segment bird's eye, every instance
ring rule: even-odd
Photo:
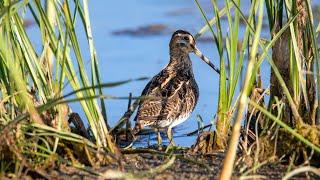
[[[189,37],[185,36],[183,39],[187,41],[189,41]]]

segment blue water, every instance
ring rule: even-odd
[[[151,77],[158,73],[168,62],[169,58],[169,50],[168,46],[171,35],[171,33],[178,29],[188,30],[195,35],[205,23],[194,1],[178,0],[164,0],[160,1],[140,0],[120,1],[122,0],[95,1],[89,1],[90,15],[93,34],[103,82],[119,81],[134,78],[138,78],[144,76]],[[190,146],[195,140],[197,136],[187,137],[183,135],[197,129],[198,125],[196,118],[197,115],[201,115],[205,124],[209,124],[214,118],[217,111],[218,95],[218,75],[208,66],[201,61],[198,57],[191,55],[195,77],[198,83],[200,94],[198,103],[190,118],[184,123],[178,126],[174,131],[175,140],[176,144],[183,146]],[[169,27],[166,33],[154,36],[139,37],[127,36],[117,36],[112,34],[112,32],[129,28],[134,29],[140,26],[150,25],[151,24],[163,24]],[[139,96],[144,87],[148,81],[140,81],[138,82],[132,82],[118,87],[105,89],[104,93],[108,95],[119,96],[127,96],[131,92],[135,96]],[[112,127],[115,124],[127,109],[127,100],[106,100],[107,113],[109,122]],[[219,57],[214,43],[198,43],[197,46],[215,65],[219,67]],[[84,32],[82,26],[76,29],[83,37],[79,39],[82,46],[83,57],[87,60],[88,71],[90,69],[89,52]],[[210,0],[199,0],[210,18],[212,15],[212,8],[210,4]],[[262,68],[266,76],[262,76],[266,85],[269,80],[269,67],[267,63],[263,63]],[[38,31],[34,28],[30,28],[28,31],[34,38],[35,44],[40,44],[38,35]],[[86,120],[85,116],[77,103],[72,103],[71,107],[73,111],[78,112]],[[248,13],[249,0],[241,1],[241,5],[245,13]],[[264,29],[261,35],[267,38],[269,29]],[[222,26],[227,27],[227,21],[222,21]],[[244,27],[240,26],[240,31],[244,32]],[[71,91],[71,88],[66,88],[65,92]],[[222,6],[224,1],[219,1],[219,5]],[[228,32],[227,28],[223,29],[227,29],[224,33]],[[211,35],[207,33],[206,36]]]
[[[196,6],[193,1],[186,1],[182,0],[154,2],[146,0],[140,1],[126,1],[126,4],[121,1],[114,1],[107,3],[101,3],[93,2],[90,4],[91,10],[95,15],[92,21],[93,30],[96,41],[95,43],[99,57],[101,68],[103,71],[103,79],[106,81],[117,81],[130,78],[137,78],[143,76],[151,77],[158,73],[168,62],[169,58],[169,50],[168,46],[171,35],[170,33],[157,36],[140,37],[124,36],[115,36],[111,34],[112,31],[127,28],[134,28],[145,25],[157,23],[164,24],[168,26],[171,32],[177,29],[184,29],[194,33],[198,31],[205,23],[200,15]],[[187,121],[176,128],[174,134],[176,144],[183,146],[189,146],[194,142],[196,137],[176,137],[194,130],[198,127],[195,115],[200,114],[203,118],[205,124],[208,124],[213,118],[217,109],[218,85],[218,77],[212,69],[206,65],[198,58],[192,55],[194,73],[200,89],[200,97],[197,106],[195,110]],[[139,96],[148,81],[143,82],[135,82],[114,88],[106,89],[104,93],[118,96],[127,96],[131,91],[134,96]],[[123,114],[127,107],[127,101],[111,100],[105,102],[108,109],[108,117],[111,125],[117,121]],[[198,44],[199,48],[217,65],[218,55],[213,44]],[[181,10],[184,13],[174,16],[167,15],[172,12]]]

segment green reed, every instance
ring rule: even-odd
[[[221,146],[221,138],[226,145],[228,140],[229,140],[229,146],[222,173],[220,178],[230,178],[234,162],[240,134],[240,123],[244,119],[243,115],[247,113],[245,108],[249,105],[257,109],[269,119],[273,121],[295,137],[300,141],[316,151],[319,151],[319,145],[293,130],[299,128],[306,123],[301,114],[301,104],[304,104],[308,109],[312,106],[308,100],[309,96],[306,84],[306,80],[308,73],[317,78],[319,74],[318,48],[316,42],[317,34],[314,28],[315,26],[313,21],[310,1],[306,1],[307,5],[306,11],[309,17],[307,23],[307,27],[306,31],[308,36],[304,37],[312,40],[312,50],[314,54],[314,63],[306,67],[304,65],[306,60],[302,58],[298,46],[297,34],[299,30],[296,23],[298,15],[294,10],[293,2],[289,1],[268,1],[264,2],[258,0],[252,1],[247,18],[241,10],[239,2],[231,0],[225,2],[225,6],[219,11],[215,1],[211,1],[214,11],[214,17],[210,21],[207,17],[198,1],[195,0],[207,25],[201,29],[197,36],[201,36],[205,31],[210,30],[214,38],[220,58],[220,62],[221,74],[219,84],[219,99],[216,122],[217,144],[219,150],[220,148],[227,149],[225,144]],[[272,109],[262,107],[249,99],[250,94],[257,77],[257,74],[263,61],[266,60],[269,64],[282,89],[281,90],[288,102],[288,106],[291,110],[293,118],[297,121],[297,127],[291,127],[282,120],[272,114]],[[288,50],[290,51],[290,84],[286,83],[277,66],[270,55],[270,50],[280,37],[284,35],[286,31],[290,31],[291,39]],[[272,39],[268,40],[263,39],[260,34],[262,26],[264,13],[262,9],[266,7],[270,31]],[[246,27],[241,48],[237,46],[239,33],[239,21],[241,17]],[[282,18],[283,13],[287,13],[287,22],[282,22],[282,27],[276,32],[273,25],[276,17],[281,16]],[[244,83],[241,87],[240,94],[235,91],[235,88],[240,85],[238,81],[241,75],[241,69],[246,72]],[[227,17],[228,27],[221,27],[219,18],[225,14]],[[243,68],[243,61],[247,52],[249,52],[248,65]],[[231,139],[229,139],[228,133],[231,125],[233,127]],[[317,101],[319,101],[319,83],[317,80]],[[315,74],[312,72],[310,66],[316,66]],[[222,32],[227,32],[224,41]],[[224,69],[227,63],[229,69]],[[305,101],[300,101],[302,97]],[[319,118],[312,122],[318,121]],[[306,43],[307,39],[303,39]],[[305,53],[303,57],[307,57]],[[233,8],[233,13],[230,12]]]
[[[63,1],[41,1],[37,0],[27,1],[15,1],[5,0],[0,3],[0,110],[0,137],[3,138],[7,129],[16,129],[21,122],[26,128],[19,129],[27,136],[42,139],[42,143],[37,144],[35,149],[32,153],[37,156],[44,153],[50,156],[56,153],[60,140],[65,140],[80,143],[97,148],[104,148],[106,151],[116,153],[115,147],[108,132],[106,110],[104,99],[109,97],[102,95],[102,88],[124,83],[103,84],[100,75],[98,61],[92,35],[87,0]],[[79,102],[89,124],[94,143],[69,131],[68,118],[69,108],[67,102]],[[26,11],[31,14],[31,21],[35,23],[33,28],[39,30],[38,37],[41,43],[36,45],[31,38],[24,25]],[[86,65],[83,56],[83,47],[88,47],[90,56],[91,68],[90,73],[86,71]],[[65,87],[70,85],[73,90],[71,101],[65,97]],[[80,44],[78,39],[82,36],[86,36],[87,44]],[[85,34],[79,34],[75,27],[83,27]],[[54,137],[54,144],[48,142],[47,137]],[[26,139],[25,145],[23,141],[19,144],[23,146],[28,144]],[[28,154],[29,150],[23,152]]]

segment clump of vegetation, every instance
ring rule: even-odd
[[[80,163],[95,165],[104,161],[98,157],[99,152],[112,153],[115,157],[120,153],[107,129],[106,110],[104,104],[104,97],[101,88],[114,85],[114,83],[102,84],[100,77],[97,58],[92,38],[87,1],[80,2],[76,1],[70,6],[69,1],[48,1],[44,3],[40,1],[8,1],[0,2],[0,89],[1,93],[0,112],[1,145],[0,150],[1,172],[20,173],[26,168],[33,170],[41,174],[41,170],[35,170],[41,167],[53,166],[56,162],[81,166]],[[67,103],[79,101],[90,125],[90,135],[86,138],[72,132],[70,128],[68,120],[74,122],[75,125],[81,125],[81,119],[67,116],[72,112]],[[86,34],[91,61],[91,74],[89,75],[86,71],[80,45],[78,41],[78,35],[75,28],[77,24],[82,24]],[[41,50],[37,50],[24,26],[24,18],[26,14],[30,16],[40,32],[39,37],[42,43]],[[69,86],[74,90],[66,95],[65,86]],[[78,126],[77,129],[82,129]]]
[[[276,157],[280,158],[285,155],[293,162],[299,162],[298,159],[312,163],[318,162],[319,156],[319,135],[318,114],[319,110],[317,106],[319,99],[316,95],[319,89],[315,84],[319,73],[317,60],[319,52],[316,41],[317,35],[315,28],[310,1],[281,1],[252,1],[250,10],[246,17],[240,8],[240,1],[225,1],[226,7],[219,12],[215,1],[212,2],[215,18],[209,21],[197,0],[198,6],[214,37],[220,57],[220,65],[221,69],[219,103],[217,113],[215,136],[215,149],[227,149],[227,143],[229,148],[224,163],[221,178],[230,178],[236,155],[236,151],[239,140],[241,127],[240,123],[243,119],[243,115],[246,114],[246,130],[242,131],[245,138],[243,153],[247,156],[249,152],[256,159],[255,164]],[[260,71],[260,65],[266,59],[271,66],[270,87],[262,86]],[[264,19],[264,7],[266,7],[271,39],[267,41],[261,37],[261,31]],[[239,24],[241,17],[246,26],[242,46],[238,47]],[[228,29],[224,43],[222,40],[224,30],[220,24],[220,18],[225,13],[228,18]],[[235,92],[242,69],[247,73],[241,87],[239,96],[235,98]],[[248,51],[248,65],[243,67],[243,59]],[[269,104],[264,105],[266,94],[270,91]],[[229,129],[232,125],[232,134],[229,140]],[[216,30],[210,26],[216,22]],[[236,10],[231,13],[231,6]],[[225,63],[229,69],[225,70]],[[272,57],[268,56],[272,51]],[[247,145],[251,141],[252,146]]]

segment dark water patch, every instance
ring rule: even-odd
[[[198,43],[215,43],[215,39],[211,36],[201,36],[203,37],[199,37],[197,40]],[[242,45],[243,41],[239,39],[237,44],[237,48],[239,51],[242,47]],[[225,38],[224,37],[222,41],[225,42],[226,42]],[[225,48],[225,43],[224,46]]]
[[[24,20],[23,21],[23,25],[24,27],[29,28],[35,25],[35,21],[34,21],[30,19],[26,19]]]
[[[203,37],[199,37],[197,40],[197,42],[202,43],[211,43],[215,42],[214,38],[210,36],[201,36]]]
[[[244,15],[244,18],[246,19],[244,19],[240,17],[239,21],[239,25],[242,26],[247,26],[248,18],[249,20],[249,15]],[[262,29],[269,29],[269,26],[267,16],[264,16],[263,19]],[[224,22],[228,23],[228,17],[225,15],[220,17],[220,21],[224,21]],[[234,20],[234,17],[232,17],[232,20]]]
[[[194,13],[194,9],[192,8],[180,8],[182,9],[177,9],[170,11],[164,14],[167,16],[172,16],[170,17],[175,16],[180,16],[189,15]]]
[[[120,35],[135,36],[139,37],[144,36],[153,36],[165,34],[169,33],[169,30],[167,25],[161,24],[150,24],[152,25],[148,25],[137,27],[138,28],[129,29],[131,28],[121,30],[113,31],[112,34],[115,35]]]

